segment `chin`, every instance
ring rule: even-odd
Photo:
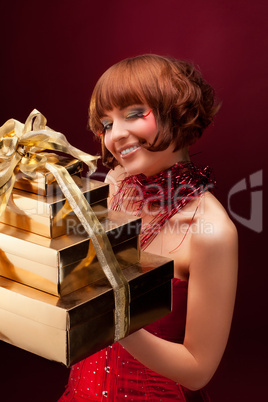
[[[141,174],[143,173],[143,169],[140,169],[140,168],[136,166],[132,166],[124,164],[122,164],[123,167],[128,175],[136,175]]]
[[[133,169],[126,169],[125,167],[125,171],[126,171],[128,175],[132,176],[133,175],[138,175],[144,173],[139,170]]]
[[[137,175],[142,174],[148,177],[155,175],[158,172],[154,172],[151,170],[147,169],[133,168],[135,167],[131,168],[124,167],[124,168],[128,175]]]
[[[133,162],[135,161],[130,162],[130,161],[127,163],[123,161],[121,163],[128,175],[135,175],[142,174],[149,177],[149,176],[153,176],[154,174],[158,173],[158,169],[154,169],[159,163],[156,162],[148,163],[149,161],[145,159],[142,164],[140,160],[139,159],[139,163],[137,163],[138,161]]]

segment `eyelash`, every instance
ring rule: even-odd
[[[138,118],[143,118],[148,116],[151,112],[151,109],[147,114],[143,114],[146,112],[142,111],[136,112],[130,113],[130,114],[126,116],[126,120],[128,120]],[[112,123],[107,123],[103,128],[102,132],[97,133],[100,135],[103,134],[108,130],[111,129],[112,125]]]

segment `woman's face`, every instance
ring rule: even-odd
[[[113,110],[105,112],[101,119],[103,126],[104,143],[106,147],[116,159],[120,165],[124,167],[127,173],[131,175],[143,173],[147,176],[151,176],[160,172],[168,168],[178,161],[178,153],[173,151],[174,146],[170,145],[166,150],[158,152],[152,152],[145,149],[142,145],[150,146],[153,142],[157,134],[158,129],[154,114],[147,104],[130,105],[124,109],[114,108]]]

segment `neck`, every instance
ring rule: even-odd
[[[158,166],[152,167],[150,174],[146,174],[145,176],[149,178],[150,177],[154,176],[162,172],[163,171],[167,170],[173,166],[177,163],[179,163],[190,162],[190,158],[188,150],[188,147],[185,147],[174,152],[167,158],[163,158],[164,160],[160,167]],[[160,152],[164,152],[166,151],[162,151]]]
[[[177,154],[179,159],[178,160],[178,161],[189,162],[190,162],[190,159],[188,147],[184,147],[186,148],[179,149],[177,152],[179,153]]]

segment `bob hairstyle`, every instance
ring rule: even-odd
[[[154,142],[147,147],[142,144],[140,145],[153,152],[165,150],[170,144],[174,143],[174,151],[193,144],[202,134],[204,130],[212,121],[220,106],[215,101],[214,90],[202,77],[200,72],[188,62],[151,54],[125,59],[109,68],[99,79],[92,93],[89,110],[89,125],[94,134],[102,132],[103,126],[100,119],[106,112],[116,108],[124,108],[134,104],[147,104],[153,111],[158,127],[158,132]],[[102,134],[101,138],[102,144],[102,156],[103,164],[110,168],[114,168],[118,163],[105,146]]]

